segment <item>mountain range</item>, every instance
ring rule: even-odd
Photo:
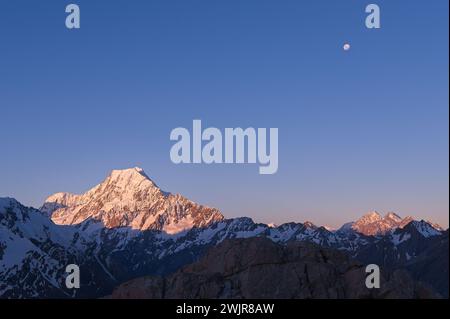
[[[197,204],[180,195],[163,192],[139,167],[122,170],[114,170],[103,182],[81,195],[58,193],[49,197],[40,209],[29,208],[10,198],[0,198],[0,298],[95,298],[110,295],[119,286],[130,280],[146,276],[167,277],[208,255],[214,249],[229,242],[255,238],[264,238],[277,245],[284,247],[297,243],[308,243],[319,248],[338,252],[357,262],[364,264],[376,263],[388,274],[405,270],[413,280],[423,282],[442,296],[448,297],[448,231],[430,222],[409,217],[402,218],[392,212],[383,216],[376,212],[371,212],[354,222],[348,223],[335,231],[309,223],[288,223],[278,226],[256,223],[248,217],[227,219],[216,209]],[[81,271],[81,289],[68,290],[65,286],[65,267],[69,264],[78,264]],[[283,297],[275,292],[271,297]]]

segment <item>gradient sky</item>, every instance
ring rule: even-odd
[[[371,210],[417,216],[448,226],[449,212],[448,0],[365,0],[320,1],[276,0],[177,0],[141,1],[72,0],[81,7],[81,30],[65,29],[65,6],[71,2],[62,0],[10,1],[0,0],[0,196],[11,196],[28,205],[40,206],[47,196],[58,191],[83,192],[103,180],[112,169],[140,166],[164,190],[182,194],[195,201],[221,209],[226,217],[249,216],[260,222],[312,221],[316,224],[338,226]],[[190,128],[194,119],[201,119],[204,126],[225,127],[279,127],[279,172],[270,176],[259,175],[257,165],[174,165],[170,160],[170,130],[179,126]],[[382,29],[370,30],[365,27],[365,5],[376,2],[381,8]],[[353,47],[345,53],[342,47],[347,40]]]

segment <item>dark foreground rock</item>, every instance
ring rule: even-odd
[[[388,274],[381,274],[381,289],[368,289],[365,285],[365,266],[352,260],[345,254],[337,250],[323,248],[314,244],[303,242],[293,242],[283,246],[264,238],[226,240],[212,249],[199,261],[183,268],[168,277],[145,277],[126,282],[113,291],[112,298],[216,298],[254,299],[273,298],[279,299],[302,298],[326,299],[333,298],[408,298],[437,298],[440,297],[424,284],[413,281],[406,272],[398,270]]]

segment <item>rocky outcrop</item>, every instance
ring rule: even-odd
[[[382,275],[380,289],[368,289],[365,285],[366,272],[363,265],[352,260],[345,254],[336,250],[322,248],[312,243],[300,242],[292,242],[282,246],[264,238],[226,240],[212,249],[199,261],[187,266],[167,277],[145,277],[133,280],[123,284],[113,291],[112,298],[253,298],[257,299],[272,298],[286,299],[295,298],[312,298],[316,299],[345,298],[432,298],[439,297],[424,285],[413,281],[406,272],[400,271]]]

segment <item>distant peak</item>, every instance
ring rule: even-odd
[[[311,222],[309,221],[305,221],[304,224],[305,227],[308,228],[315,228],[313,229],[317,228],[317,226]]]
[[[159,188],[153,180],[146,174],[142,168],[138,167],[131,168],[115,170],[112,170],[110,174],[106,180],[100,185],[104,185],[106,183],[113,183],[117,187],[124,189],[129,189],[134,187],[138,187],[140,188],[144,187]]]
[[[148,177],[145,173],[143,169],[139,167],[132,167],[134,168],[120,169],[112,170],[111,175],[112,176],[130,175],[135,174],[139,174],[145,177]]]
[[[393,212],[388,212],[385,216],[384,218],[387,218],[399,221],[403,220],[402,219],[400,216]]]
[[[427,238],[430,237],[440,235],[441,233],[440,229],[435,227],[428,222],[424,220],[419,220],[421,221],[413,221],[406,226],[405,229],[408,230],[413,227],[414,228],[423,236]]]
[[[381,220],[382,218],[381,214],[376,211],[369,211],[358,220],[357,223],[360,222],[372,222]]]
[[[381,214],[379,212],[375,211],[371,211],[367,212],[364,216],[373,217],[381,217]]]

